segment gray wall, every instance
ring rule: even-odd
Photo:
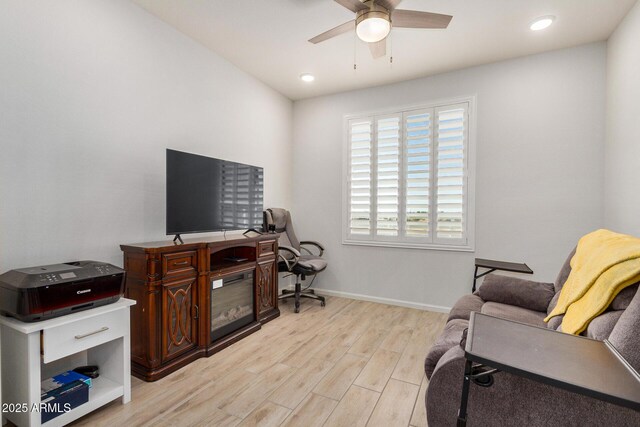
[[[474,256],[527,262],[534,270],[536,279],[551,281],[580,236],[603,225],[603,158],[605,125],[605,43],[596,43],[385,86],[294,102],[294,159],[293,216],[299,238],[325,242],[330,268],[315,281],[318,287],[340,292],[392,299],[428,306],[449,306],[470,289]],[[350,246],[341,244],[343,115],[466,95],[477,95],[476,180],[476,253]]]
[[[265,167],[265,203],[288,206],[291,202],[291,153],[292,102],[126,0],[59,1],[3,0],[0,15],[0,221],[0,272],[17,267],[84,259],[97,259],[122,264],[119,244],[165,239],[165,148],[173,148]]]
[[[610,38],[607,47],[607,120],[605,182],[605,226],[615,231],[640,236],[640,174],[638,170],[640,158],[640,9],[640,1],[631,10]]]

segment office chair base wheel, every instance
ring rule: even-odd
[[[323,301],[321,301],[321,307],[325,307],[326,303]]]

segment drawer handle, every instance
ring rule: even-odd
[[[187,265],[189,264],[189,261],[184,261],[180,262],[176,262],[175,261],[174,266],[178,266]]]
[[[93,335],[110,330],[108,329],[110,328],[105,326],[98,330],[84,334],[80,335],[75,335],[75,339],[82,339],[87,337]]]

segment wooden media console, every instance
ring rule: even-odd
[[[131,368],[134,375],[146,381],[155,381],[201,357],[209,356],[244,337],[260,329],[261,325],[279,316],[278,301],[277,234],[267,234],[248,237],[243,235],[234,235],[185,240],[184,244],[175,244],[167,241],[120,245],[124,255],[124,267],[126,271],[126,297],[138,301],[131,309]],[[212,306],[223,300],[221,291],[226,280],[233,284],[252,286],[251,292],[235,292],[223,299],[237,304],[215,317],[227,319],[242,313],[245,319],[238,328],[219,338],[220,330],[214,333],[215,319],[212,325]],[[244,304],[237,302],[241,295],[245,296]],[[216,311],[225,309],[217,306]],[[233,327],[234,323],[225,326]]]

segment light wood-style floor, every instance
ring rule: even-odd
[[[79,420],[75,425],[108,426],[219,426],[427,426],[424,399],[427,383],[423,368],[423,361],[429,347],[443,328],[447,315],[400,307],[328,296],[326,307],[322,308],[317,301],[303,300],[300,314],[294,314],[292,302],[280,304],[282,316],[266,325],[259,331],[209,358],[202,358],[157,382],[147,383],[132,378],[132,401],[126,406],[117,401]]]

